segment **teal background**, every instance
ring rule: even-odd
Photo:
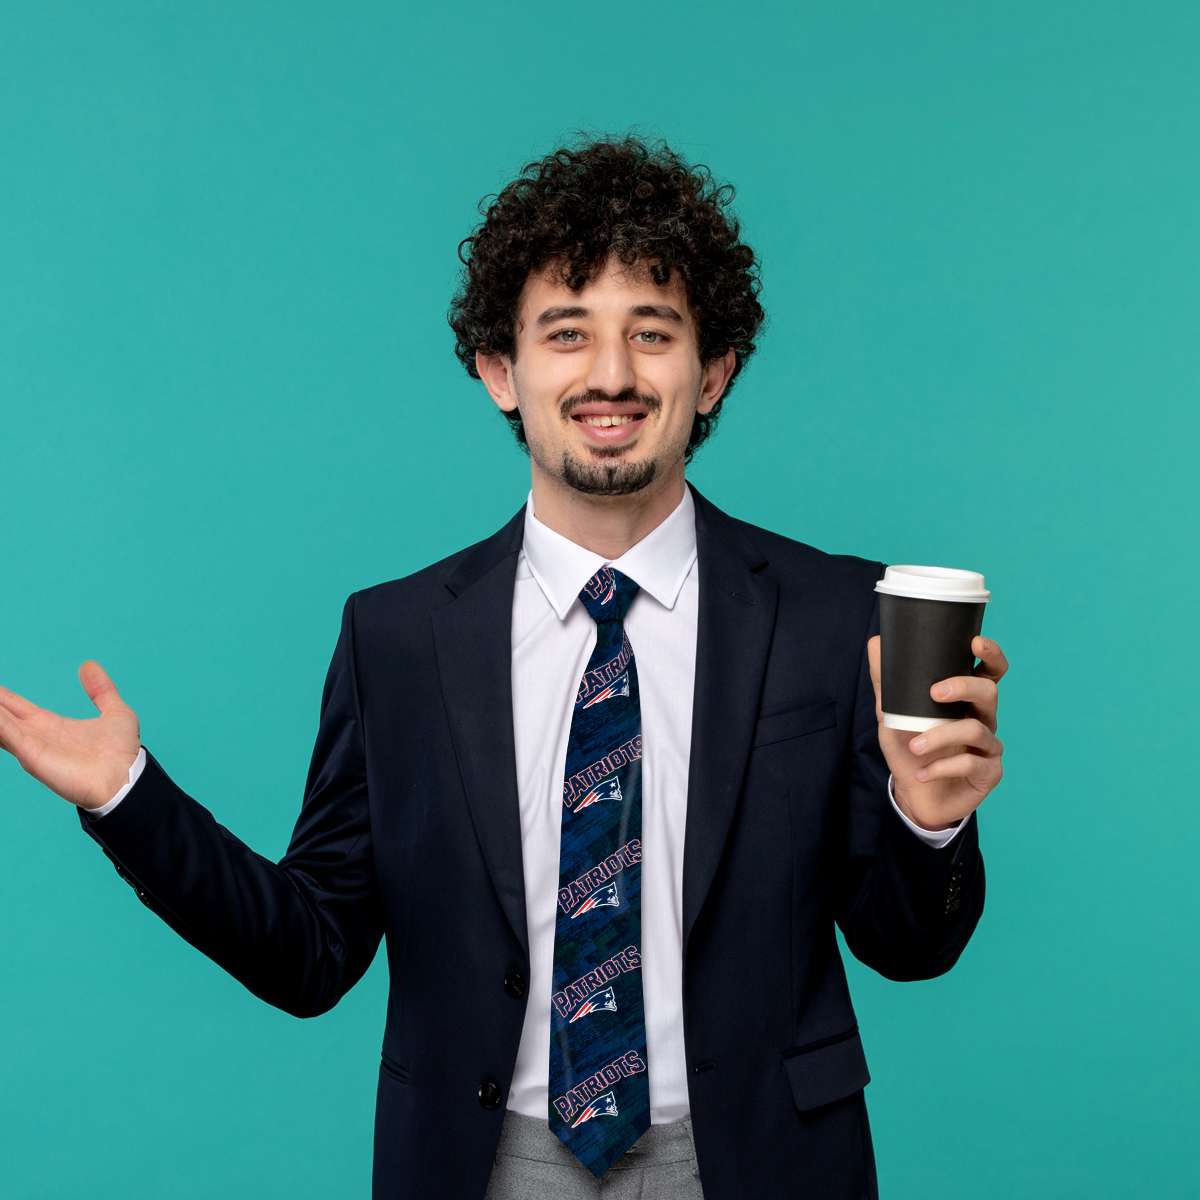
[[[90,711],[74,677],[83,658],[98,657],[141,716],[145,741],[179,781],[260,852],[281,855],[297,809],[342,601],[351,590],[412,571],[494,531],[523,501],[528,468],[481,389],[456,366],[443,317],[476,201],[573,127],[654,129],[737,185],[747,238],[762,254],[770,330],[691,477],[714,501],[741,516],[835,552],[982,569],[995,595],[986,623],[1014,662],[1002,696],[1007,778],[980,815],[990,894],[981,928],[952,975],[902,986],[849,966],[874,1080],[868,1094],[885,1198],[1186,1197],[1200,1192],[1197,1008],[1196,491],[1200,8],[1188,3],[608,4],[7,3],[0,16],[0,681],[73,716]],[[258,1002],[144,911],[60,800],[0,762],[0,1192],[33,1198],[367,1197],[376,1063],[386,1002],[383,959],[331,1015],[301,1023]]]

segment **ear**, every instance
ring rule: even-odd
[[[712,360],[703,367],[702,385],[697,410],[699,415],[707,415],[722,397],[736,366],[736,351],[731,348],[720,358]]]
[[[516,411],[518,405],[512,378],[512,364],[507,356],[497,355],[486,355],[477,350],[475,359],[476,369],[490,396],[500,409],[506,412]]]

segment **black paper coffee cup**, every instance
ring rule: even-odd
[[[906,565],[888,568],[875,589],[880,595],[881,681],[883,719],[886,727],[920,732],[965,716],[965,702],[939,703],[931,698],[931,686],[946,678],[972,674],[976,660],[970,645],[981,630],[985,605],[990,599],[982,574],[958,569]]]

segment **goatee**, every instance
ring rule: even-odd
[[[659,465],[656,459],[633,463],[620,460],[608,461],[579,461],[566,451],[561,461],[560,478],[571,488],[583,494],[595,496],[620,496],[633,494],[647,487],[658,475]]]

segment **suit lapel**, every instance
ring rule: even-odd
[[[469,553],[445,583],[453,601],[432,613],[438,669],[455,752],[477,838],[500,903],[519,942],[528,955],[519,804],[515,757],[511,675],[511,620],[516,567],[523,534],[523,509],[504,529]]]
[[[734,817],[751,748],[761,689],[774,626],[778,596],[776,583],[760,573],[767,560],[736,523],[693,490],[696,506],[699,595],[698,635],[683,874],[683,933],[685,954],[689,935],[714,879]]]

